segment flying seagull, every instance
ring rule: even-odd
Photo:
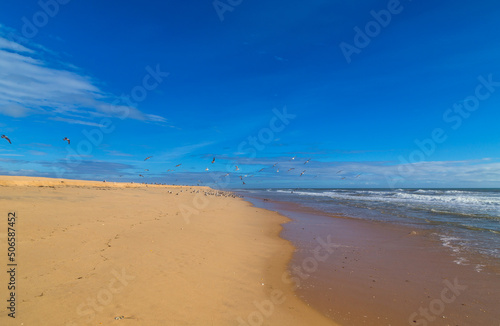
[[[307,171],[305,170],[303,170],[300,175],[301,176]]]
[[[279,163],[276,163],[272,166],[274,167]]]
[[[2,135],[1,138],[5,139],[11,144],[12,144],[11,141],[6,135]]]
[[[295,156],[290,159],[291,160],[295,160],[296,156]]]
[[[145,177],[141,174],[139,174],[140,177]]]
[[[211,163],[213,164],[215,161],[215,157],[213,157],[213,159]]]
[[[178,166],[182,165],[182,162],[181,164],[177,164],[175,167],[180,167]]]
[[[336,174],[338,174],[344,170],[338,170],[340,171],[336,172]]]
[[[357,174],[359,175],[355,176],[355,178],[357,178],[362,174]]]
[[[205,171],[209,171],[209,170],[208,166],[205,170]]]
[[[238,171],[239,169],[238,165],[237,167],[236,165],[235,171]]]
[[[303,163],[306,164],[311,160],[311,158],[307,160]]]
[[[246,184],[243,180],[242,184],[245,185]]]
[[[296,168],[291,168],[286,172],[288,172],[295,169]]]
[[[153,156],[148,156],[150,157],[147,157],[143,160],[145,161],[151,158]]]
[[[259,172],[261,172],[265,169],[263,168],[258,171]]]
[[[67,141],[69,146],[70,142],[70,139],[66,137],[65,138],[64,136],[63,141]]]

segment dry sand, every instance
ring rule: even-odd
[[[238,198],[203,194],[215,191],[202,187],[157,186],[23,177],[0,177],[0,271],[0,325],[263,325],[336,325],[298,299],[290,285],[283,283],[282,278],[294,249],[292,245],[278,236],[287,219],[277,213],[257,208]],[[7,307],[9,275],[7,271],[7,217],[9,212],[16,212],[16,319],[8,317]]]

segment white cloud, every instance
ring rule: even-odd
[[[31,150],[27,152],[32,155],[39,156],[47,155],[47,153],[45,152],[33,150]]]
[[[426,184],[430,184],[434,186],[439,186],[448,187],[460,185],[480,186],[482,185],[489,186],[493,183],[500,183],[500,162],[496,162],[490,158],[483,159],[456,161],[430,161],[408,164],[398,164],[393,162],[322,162],[319,164],[312,164],[307,168],[312,174],[317,173],[324,177],[331,178],[329,177],[337,178],[346,176],[346,180],[353,180],[353,175],[362,174],[355,182],[362,182],[369,181],[377,184],[383,187],[403,187],[422,186]],[[339,170],[343,171],[339,174],[335,174]]]
[[[116,156],[125,156],[130,157],[134,155],[132,155],[127,153],[123,153],[115,150],[105,150],[105,153],[106,151],[109,155]]]
[[[0,24],[0,114],[17,118],[35,114],[50,115],[61,121],[91,125],[95,124],[91,120],[96,117],[123,117],[125,112],[127,112],[126,118],[144,121],[157,122],[166,122],[165,118],[155,115],[142,113],[138,108],[115,104],[120,102],[119,98],[100,89],[92,78],[84,75],[70,64],[56,61],[52,65],[45,58],[52,56],[40,46],[31,45],[25,46],[3,37],[1,31],[6,28]],[[64,118],[79,116],[78,120]],[[27,47],[36,48],[34,50]]]
[[[33,113],[33,110],[30,109],[16,103],[10,103],[12,104],[7,104],[4,106],[0,106],[0,114],[16,118],[19,118],[27,116]]]
[[[53,117],[55,118],[51,118],[51,120],[66,122],[70,124],[78,124],[90,126],[99,127],[105,127],[104,125],[97,123],[86,121],[79,120],[67,118],[57,117]]]
[[[193,154],[196,151],[200,149],[214,144],[214,142],[210,141],[205,142],[182,146],[170,149],[166,152],[153,154],[155,159],[150,163],[164,163],[169,162],[171,163],[183,158],[187,155]]]
[[[4,154],[0,153],[0,156],[25,156],[21,154]]]
[[[34,51],[25,47],[22,45],[6,39],[2,38],[0,38],[0,49],[5,49],[18,52],[22,52],[33,53]],[[1,29],[1,25],[0,27]]]
[[[287,157],[271,158],[256,158],[221,157],[217,159],[233,161],[245,173],[254,173],[258,176],[272,178],[273,182],[283,181],[284,185],[299,181],[310,181],[316,177],[318,181],[330,186],[362,187],[366,186],[395,188],[416,187],[490,187],[500,185],[500,160],[495,158],[486,158],[470,160],[452,161],[430,161],[408,164],[404,164],[393,161],[318,161],[313,158],[309,163],[304,164],[304,160],[290,161]],[[306,173],[301,179],[297,179],[299,173],[306,169]],[[256,172],[264,166],[264,171],[258,173]],[[278,162],[275,168],[271,168],[275,162]],[[275,172],[279,168],[281,173]],[[287,172],[292,167],[293,171]]]

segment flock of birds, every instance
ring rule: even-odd
[[[249,177],[253,177],[255,175],[238,175],[238,176],[242,182],[243,185],[247,184],[243,180],[243,178]],[[236,164],[234,172],[236,172],[240,170],[238,166]],[[154,156],[149,156],[144,159],[144,161],[146,161],[152,158]],[[214,164],[216,160],[216,157],[213,157],[211,164]],[[257,173],[259,173],[265,170],[265,168],[261,168]],[[300,174],[301,177],[304,173],[305,175],[306,170],[303,170]],[[224,175],[220,177],[226,177],[230,175],[230,173],[227,173]],[[168,169],[167,172],[171,172],[176,171],[173,169]],[[308,159],[303,163],[306,164],[312,159]],[[295,170],[295,168],[291,168],[286,172],[289,172],[293,170]],[[175,166],[175,167],[179,167],[183,164],[181,163],[176,165]],[[295,156],[290,159],[290,161],[295,160],[296,156]],[[279,163],[275,163],[272,167],[274,168]],[[208,171],[210,170],[207,166],[204,171]],[[143,174],[139,174],[140,178],[145,176]],[[198,185],[203,182],[200,180],[198,180]],[[279,172],[279,168],[277,168],[276,172]],[[145,169],[144,171],[149,171],[149,169]],[[215,183],[217,183],[216,180]]]
[[[190,189],[181,189],[175,193],[176,196],[185,191],[187,192],[185,193],[193,193],[197,194],[202,193],[206,196],[224,197],[235,198],[241,198],[244,196],[236,194],[232,192],[223,191],[219,190],[214,190],[208,189],[210,190],[201,191],[201,193],[199,189],[188,188]],[[168,194],[174,194],[175,191],[167,191]]]
[[[256,174],[250,175],[237,175],[244,186],[247,183],[242,179],[252,177]],[[9,144],[12,144],[10,138],[5,135],[1,135],[1,138],[9,142]],[[278,162],[271,166],[276,169],[276,173],[280,173],[279,167],[275,167],[278,165]],[[69,146],[71,142],[68,137],[64,137],[62,141],[66,141]],[[309,158],[303,163],[304,165],[310,162],[312,158]],[[305,168],[299,175],[300,176],[304,175],[306,172]],[[288,173],[296,169],[292,167],[287,170]],[[267,168],[261,168],[257,173],[263,172]],[[149,156],[144,159],[145,162],[154,156]],[[216,157],[213,157],[211,164],[214,164],[216,160]],[[236,172],[240,170],[236,164],[234,172]],[[289,161],[294,161],[297,156],[293,156]],[[176,171],[173,169],[169,169],[165,172],[171,172]],[[180,164],[175,165],[176,168],[180,167],[183,163],[178,163]],[[230,175],[230,173],[226,173],[226,174],[220,177],[226,177]],[[145,178],[144,174],[139,174],[139,177]],[[340,170],[335,174],[340,174],[344,170]],[[360,173],[353,178],[357,178],[361,176]],[[341,180],[347,179],[344,175]],[[204,171],[209,171],[208,166]],[[198,185],[203,182],[200,179]],[[149,171],[149,169],[144,169],[145,172]],[[319,177],[316,174],[313,178]],[[217,183],[217,181],[214,182]]]
[[[243,178],[249,178],[254,176],[258,173],[263,172],[267,168],[262,168],[254,174],[248,175],[240,175],[242,174],[237,175],[244,186],[246,183]],[[280,172],[278,164],[280,163],[278,162],[273,164],[271,168],[276,168],[276,173]],[[238,165],[235,164],[233,173],[238,172],[240,169]],[[232,173],[226,173],[218,178],[223,178],[227,177]],[[306,170],[305,169],[300,172],[299,177],[305,174]],[[304,165],[310,162],[312,158],[309,158],[303,163]],[[144,159],[145,162],[154,156],[149,156]],[[297,156],[295,156],[291,158],[290,157],[289,161],[294,161]],[[211,164],[214,164],[216,160],[216,157],[213,157]],[[291,168],[286,171],[291,172],[297,168]],[[175,169],[169,169],[165,172],[171,172],[175,171]],[[175,165],[176,168],[181,166],[183,163],[178,163],[180,164]],[[339,174],[343,172],[343,170],[339,170],[336,174]],[[353,178],[357,178],[361,176],[360,173]],[[204,171],[208,171],[210,170],[207,166]],[[203,182],[200,180],[198,180],[198,185]],[[144,177],[143,173],[138,175],[141,177]],[[341,180],[347,179],[344,175]],[[317,178],[319,175],[316,175],[312,178]],[[145,169],[144,171],[149,171],[149,169]],[[215,180],[214,183],[218,183]]]

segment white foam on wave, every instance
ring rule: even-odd
[[[392,203],[396,205],[420,209],[424,209],[435,212],[463,214],[472,216],[477,215],[487,215],[491,217],[500,217],[500,194],[497,195],[452,190],[448,191],[438,190],[427,190],[421,189],[412,192],[404,191],[366,190],[330,190],[318,192],[310,191],[294,191],[294,194],[304,196],[328,197],[333,199],[346,200],[353,200],[363,202]],[[277,192],[291,192],[289,191],[277,190]]]
[[[456,242],[463,240],[457,237],[456,237],[439,234],[439,237],[441,241],[443,246],[449,248],[453,253],[453,255],[457,258],[453,261],[458,265],[467,265],[468,261],[465,257],[461,256],[462,251],[459,245],[456,244]]]
[[[467,265],[468,260],[462,257],[460,257],[454,260],[454,262],[458,265]]]
[[[460,252],[460,248],[457,246],[452,245],[453,241],[457,241],[460,240],[459,238],[450,236],[440,235],[439,236],[441,241],[443,245],[444,246],[450,248],[453,252],[458,253]]]
[[[485,205],[500,206],[500,197],[484,197],[476,195],[425,195],[406,193],[397,193],[397,197],[404,199],[407,199],[420,202],[439,202],[448,203],[471,204],[478,204]]]

